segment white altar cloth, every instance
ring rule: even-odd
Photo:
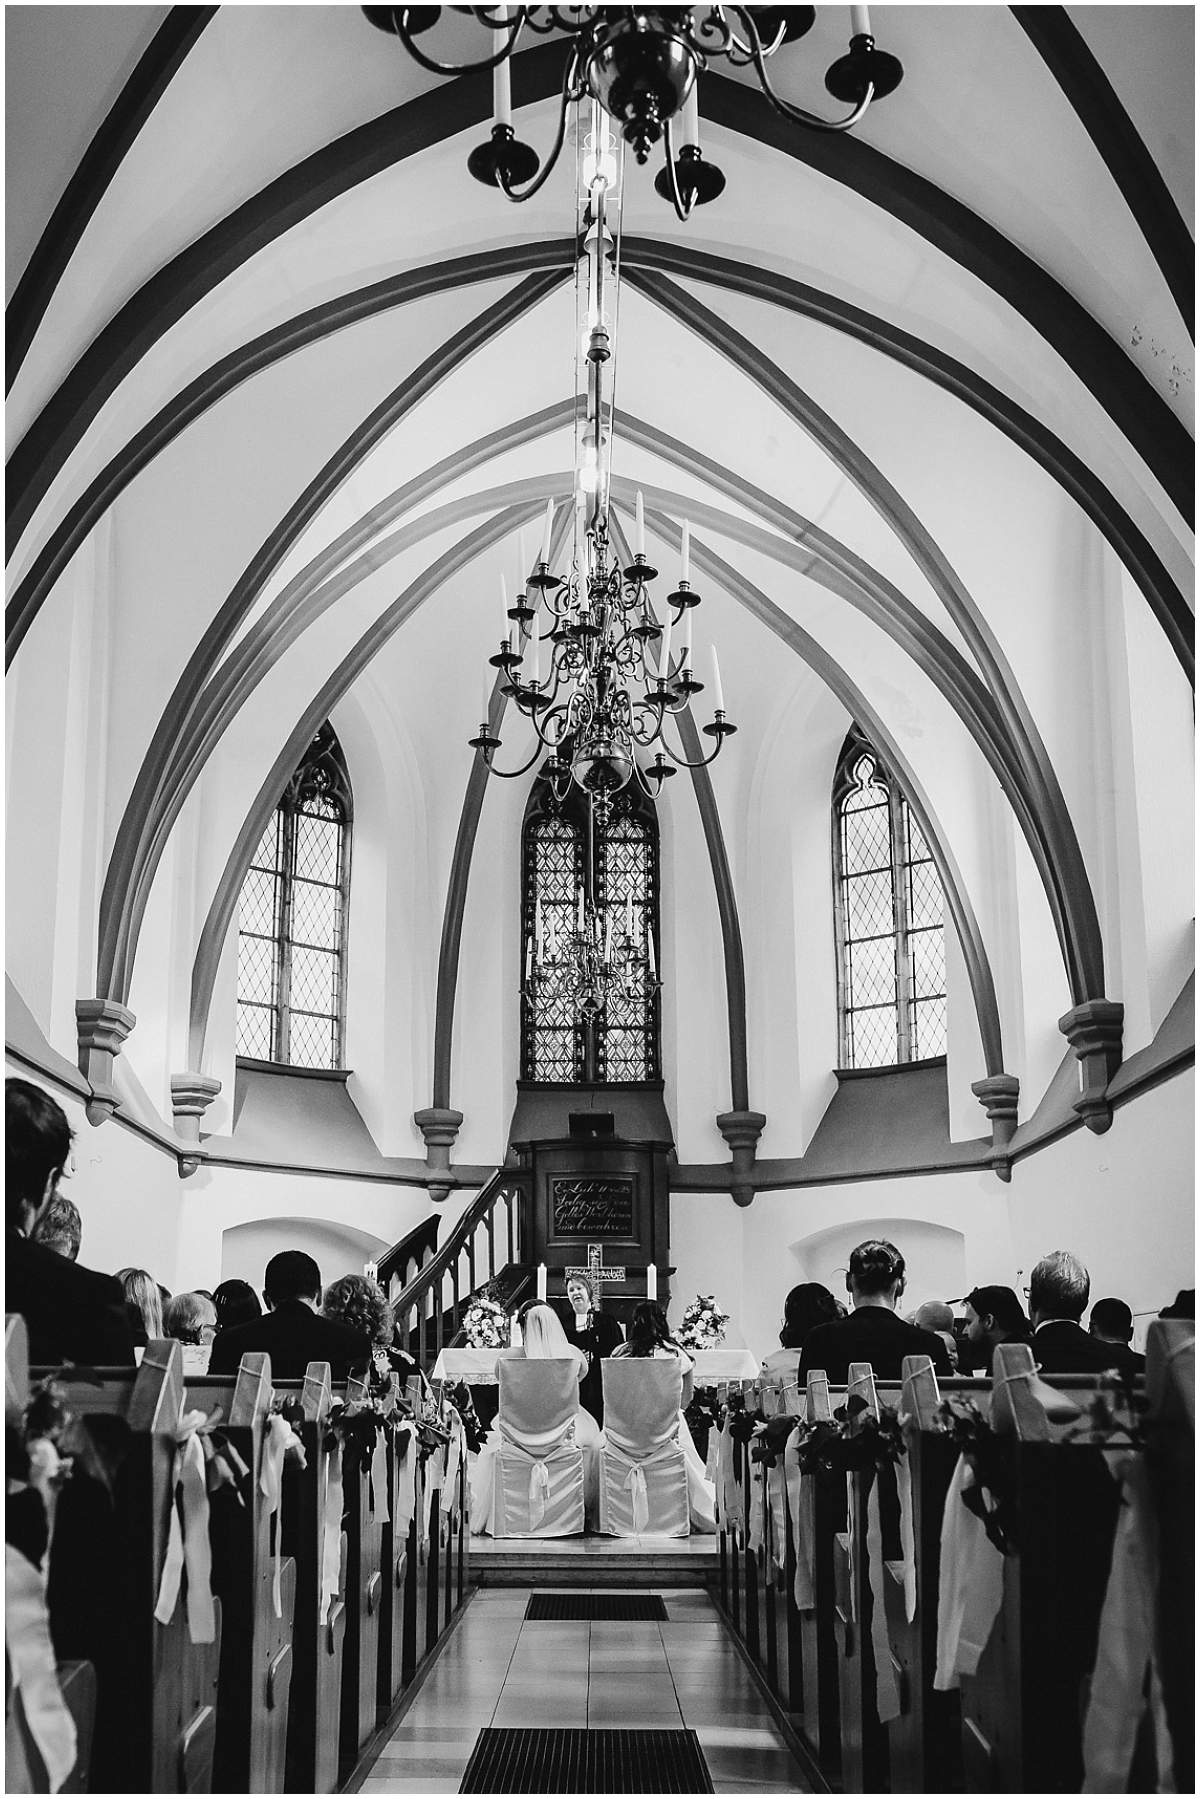
[[[441,1350],[431,1377],[436,1381],[465,1381],[472,1384],[496,1385],[496,1359],[503,1351],[492,1348],[453,1347]],[[761,1367],[748,1350],[723,1347],[711,1350],[691,1352],[695,1363],[695,1384],[701,1387],[728,1380],[752,1380],[758,1376]]]

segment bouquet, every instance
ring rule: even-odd
[[[470,1300],[463,1313],[461,1326],[471,1347],[500,1349],[508,1346],[510,1339],[510,1325],[506,1309],[497,1299],[484,1292]]]
[[[686,1349],[703,1350],[715,1348],[722,1343],[730,1316],[719,1309],[713,1296],[699,1296],[685,1309],[681,1327],[677,1334],[677,1341]]]

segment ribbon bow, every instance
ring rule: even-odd
[[[273,1582],[273,1604],[275,1617],[282,1618],[282,1509],[283,1471],[286,1458],[290,1453],[302,1468],[307,1463],[302,1443],[289,1422],[281,1414],[273,1414],[267,1418],[264,1436],[259,1488],[266,1502],[267,1516],[275,1520],[275,1548]]]
[[[194,1643],[212,1643],[216,1637],[215,1614],[211,1584],[212,1565],[209,1538],[209,1508],[205,1455],[200,1433],[209,1422],[202,1411],[184,1413],[178,1422],[171,1485],[169,1536],[154,1616],[164,1626],[173,1620],[185,1568],[187,1573],[186,1605],[190,1639]]]
[[[533,1463],[530,1476],[529,1496],[530,1530],[537,1530],[544,1521],[550,1488],[550,1479],[548,1470],[544,1461],[537,1460]]]
[[[640,1465],[636,1465],[631,1469],[627,1482],[631,1494],[633,1530],[636,1535],[644,1534],[647,1526],[649,1514],[647,1486],[644,1470]]]
[[[7,1544],[5,1550],[6,1619],[5,1624],[6,1648],[12,1684],[21,1693],[26,1725],[44,1764],[51,1792],[59,1792],[74,1767],[77,1755],[77,1735],[74,1721],[63,1699],[49,1630],[44,1577],[18,1550]],[[15,1755],[10,1760],[10,1773],[15,1773]]]

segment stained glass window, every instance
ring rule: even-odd
[[[835,918],[839,968],[840,1060],[846,1069],[888,1066],[946,1054],[946,992],[942,885],[924,837],[899,785],[861,734],[852,730],[842,751],[834,787]]]
[[[343,1059],[345,938],[352,802],[345,760],[329,723],[318,732],[277,807],[255,851],[239,900],[237,1052],[241,1056],[312,1068],[339,1069]]]
[[[574,927],[581,896],[587,894],[618,934],[633,926],[634,939],[647,945],[655,968],[658,964],[658,838],[653,806],[640,792],[624,791],[609,802],[606,819],[589,822],[586,799],[574,789],[560,804],[546,783],[538,781],[532,792],[523,827],[522,969],[527,969],[533,950],[539,906],[544,937],[560,941]],[[584,1017],[570,1000],[539,995],[526,986],[522,994],[522,1079],[553,1083],[602,1082],[616,1085],[659,1078],[659,995],[631,1003],[611,1000],[605,1011]]]

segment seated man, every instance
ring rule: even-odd
[[[1068,1373],[1096,1373],[1116,1369],[1129,1372],[1129,1349],[1108,1343],[1083,1331],[1080,1322],[1090,1292],[1090,1277],[1086,1268],[1070,1252],[1056,1251],[1041,1259],[1030,1276],[1029,1303],[1033,1329],[1032,1348],[1035,1361],[1043,1374]]]
[[[208,1367],[211,1374],[236,1373],[244,1353],[265,1352],[270,1356],[272,1378],[279,1380],[303,1380],[309,1362],[327,1362],[334,1382],[344,1381],[352,1371],[361,1373],[370,1365],[371,1349],[365,1335],[318,1314],[323,1282],[317,1262],[303,1251],[284,1251],[272,1258],[265,1269],[263,1297],[268,1310],[263,1317],[218,1332]]]
[[[966,1339],[971,1351],[971,1365],[990,1375],[994,1350],[998,1343],[1012,1341],[1029,1342],[1031,1333],[1028,1321],[1014,1290],[1001,1284],[974,1288],[964,1301],[964,1314],[966,1322]]]
[[[939,1334],[905,1323],[896,1310],[905,1286],[905,1262],[897,1247],[884,1240],[869,1240],[857,1246],[850,1255],[846,1284],[853,1308],[847,1317],[814,1328],[805,1341],[797,1379],[803,1389],[809,1370],[825,1370],[832,1386],[846,1383],[850,1363],[869,1363],[878,1379],[900,1380],[903,1360],[908,1355],[929,1355],[936,1374],[948,1378],[952,1372],[946,1346]]]
[[[23,1079],[6,1080],[6,1311],[25,1316],[31,1364],[131,1365],[135,1359],[122,1288],[113,1277],[90,1271],[31,1238],[38,1221],[55,1196],[70,1154],[71,1133],[64,1111],[50,1095]]]
[[[74,1203],[63,1194],[56,1192],[37,1222],[33,1232],[33,1241],[41,1244],[73,1264],[78,1260],[81,1245],[82,1225],[81,1215]]]
[[[1093,1302],[1089,1322],[1089,1334],[1101,1342],[1124,1350],[1126,1359],[1124,1365],[1129,1367],[1134,1374],[1145,1374],[1146,1357],[1132,1349],[1133,1315],[1127,1303],[1117,1298],[1103,1298]]]

